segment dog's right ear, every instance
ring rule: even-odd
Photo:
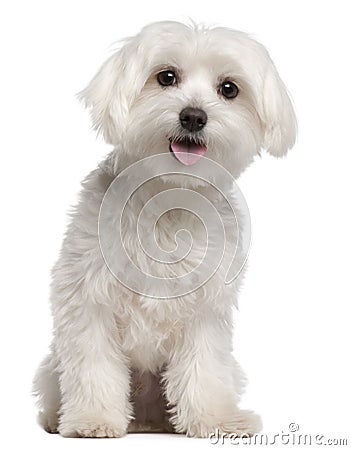
[[[87,108],[90,108],[91,116],[94,129],[103,134],[105,140],[109,143],[113,143],[118,134],[117,129],[117,123],[123,121],[123,98],[117,105],[114,98],[117,93],[116,89],[121,68],[118,52],[109,58],[102,66],[98,72],[85,89],[78,94],[78,98],[84,103]]]
[[[85,89],[78,94],[78,98],[91,110],[91,116],[94,129],[103,134],[104,139],[108,143],[115,145],[119,142],[126,125],[128,113],[136,92],[136,83],[133,84],[133,78],[130,72],[131,61],[133,58],[133,52],[128,42],[118,51],[113,54],[102,66],[98,72]]]

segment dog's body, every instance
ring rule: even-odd
[[[270,59],[263,47],[242,33],[219,28],[210,30],[164,21],[147,27],[107,61],[81,96],[92,109],[94,125],[115,148],[105,161],[84,180],[80,201],[72,217],[59,260],[54,268],[51,299],[54,321],[54,338],[51,353],[40,367],[35,380],[35,389],[39,397],[41,424],[50,432],[58,431],[64,436],[119,437],[130,431],[169,431],[184,432],[191,436],[206,437],[213,431],[254,434],[260,427],[259,418],[252,412],[239,410],[238,404],[244,381],[242,374],[232,355],[232,306],[235,302],[242,275],[229,285],[224,284],[225,273],[220,267],[212,278],[187,295],[161,300],[131,291],[114,277],[102,256],[98,231],[98,221],[102,200],[112,215],[116,199],[105,195],[116,176],[135,162],[151,155],[168,153],[170,144],[174,156],[183,164],[193,163],[195,153],[204,154],[219,163],[236,177],[246,168],[262,146],[277,156],[283,155],[295,140],[295,120],[290,101]],[[126,214],[127,220],[122,231],[127,252],[145,269],[154,268],[136,241],[135,227],[138,213],[151,197],[176,186],[190,188],[209,198],[222,215],[224,227],[231,234],[228,206],[214,190],[198,179],[168,175],[152,181],[130,200]],[[154,270],[164,277],[181,276],[199,263],[206,237],[197,217],[179,209],[174,209],[161,216],[154,229],[158,242],[165,251],[172,251],[175,236],[180,229],[191,230],[193,242],[190,257],[176,266],[164,264]],[[187,160],[182,155],[182,149],[188,149]],[[230,186],[226,186],[226,195],[230,196]]]

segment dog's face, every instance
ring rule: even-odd
[[[223,28],[208,28],[191,27],[175,22],[162,22],[147,26],[137,36],[126,41],[125,45],[105,63],[90,84],[80,95],[91,108],[94,126],[102,132],[107,142],[112,143],[132,162],[154,154],[169,152],[170,157],[176,157],[181,165],[194,164],[203,155],[219,163],[236,176],[244,170],[262,147],[277,157],[285,154],[295,141],[296,123],[293,109],[287,92],[265,48],[243,33]]]

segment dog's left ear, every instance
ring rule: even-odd
[[[289,96],[287,90],[267,52],[265,51],[265,55],[264,62],[260,76],[261,80],[261,93],[258,94],[260,98],[259,102],[258,111],[261,121],[263,129],[263,134],[262,147],[274,156],[279,157],[285,155],[290,148],[294,145],[296,139],[297,129],[297,124],[293,106]]]

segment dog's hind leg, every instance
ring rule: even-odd
[[[161,383],[161,375],[148,372],[143,372],[133,369],[131,380],[132,378],[131,400],[133,404],[134,414],[134,419],[129,423],[128,430],[129,433],[174,433],[174,430],[168,419],[168,415],[166,411],[166,402]]]
[[[49,433],[57,433],[58,421],[58,414],[61,402],[60,397],[59,380],[54,356],[51,352],[43,361],[39,367],[33,381],[33,392],[36,397],[37,395],[37,403],[39,408],[38,421],[41,426]]]

